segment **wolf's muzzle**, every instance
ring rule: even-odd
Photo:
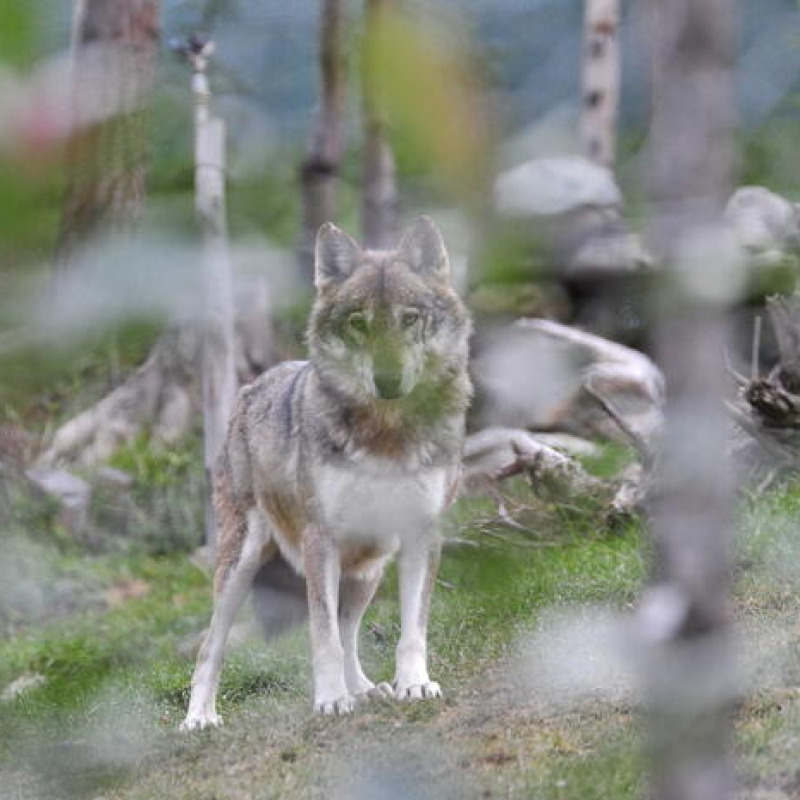
[[[374,380],[378,398],[387,400],[398,399],[403,396],[402,379],[402,375],[382,373],[384,374],[375,373]]]

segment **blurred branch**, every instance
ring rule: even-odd
[[[668,388],[659,479],[653,499],[654,580],[642,601],[639,618],[651,761],[650,796],[657,800],[727,800],[734,797],[734,777],[729,750],[729,711],[735,695],[728,631],[734,494],[727,453],[727,422],[721,405],[725,376],[722,359],[727,333],[726,311],[739,286],[736,251],[722,221],[723,205],[731,190],[734,164],[734,124],[733,79],[736,4],[731,0],[650,0],[647,51],[652,53],[653,114],[650,141],[650,188],[657,212],[651,228],[657,251],[664,254],[667,268],[661,292],[656,345]]]

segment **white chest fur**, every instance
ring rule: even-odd
[[[444,508],[447,491],[447,474],[444,468],[410,471],[387,459],[368,458],[342,466],[327,465],[320,468],[317,481],[319,502],[322,521],[340,541],[351,539],[374,541],[389,547],[403,539],[431,533],[436,520]]]

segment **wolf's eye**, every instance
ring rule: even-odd
[[[420,320],[420,313],[415,310],[410,310],[403,313],[401,319],[401,324],[403,329],[408,329],[414,326]]]
[[[366,318],[364,314],[360,312],[355,312],[350,314],[347,320],[349,328],[359,333],[365,333],[368,327]]]

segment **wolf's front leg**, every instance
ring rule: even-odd
[[[438,568],[441,546],[438,535],[427,539],[405,541],[401,548],[399,564],[401,612],[401,635],[396,655],[395,696],[401,700],[409,700],[438,697],[442,695],[439,684],[430,680],[427,667],[427,628],[431,596]]]
[[[342,643],[344,650],[344,663],[346,684],[350,692],[358,699],[373,697],[392,696],[393,692],[388,683],[381,683],[377,686],[365,675],[361,666],[358,651],[358,636],[362,618],[374,595],[382,575],[382,567],[369,576],[343,576],[340,585],[339,622]]]
[[[328,715],[351,713],[355,706],[355,699],[349,692],[345,681],[344,658],[338,623],[338,610],[340,569],[338,552],[331,537],[326,535],[315,526],[310,526],[306,533],[304,543],[304,556],[309,612],[314,680],[314,707],[316,712]]]

